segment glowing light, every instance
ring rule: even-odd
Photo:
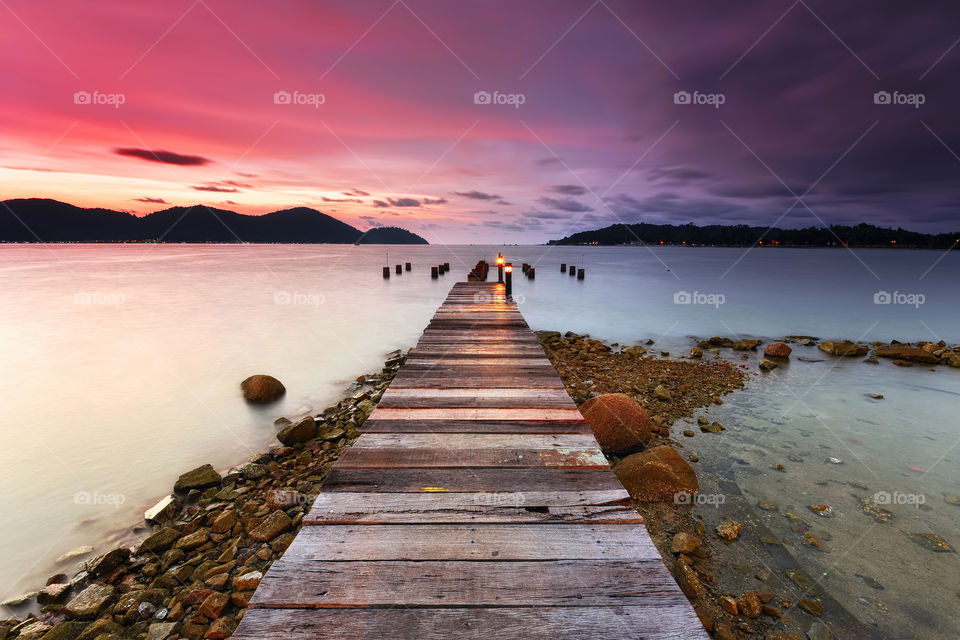
[[[512,265],[509,265],[509,264],[505,266],[505,271],[508,273],[512,273]]]

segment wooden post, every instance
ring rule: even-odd
[[[406,271],[410,271],[412,270],[412,266],[410,262],[406,262],[405,265],[405,269]]]
[[[398,264],[395,267],[395,271],[397,275],[402,275],[402,265]]]
[[[432,266],[431,269],[431,277],[432,279],[436,279],[439,277],[438,268],[437,266]]]
[[[390,278],[390,271],[389,266],[385,266],[384,268],[383,266],[383,278],[388,279]]]
[[[506,263],[504,268],[505,272],[505,293],[507,300],[512,298],[512,263]]]
[[[562,272],[566,272],[567,271],[567,267],[566,263],[561,263],[560,267],[560,271]]]
[[[527,272],[528,279],[535,279],[535,269],[534,267],[530,267]]]
[[[501,252],[499,253],[497,258],[498,278],[498,283],[504,283],[504,259]]]
[[[577,279],[580,280],[584,280],[584,269],[581,267],[578,271],[577,275]]]
[[[570,265],[569,267],[569,271],[568,272],[570,276],[575,276],[576,274],[577,269],[574,265]]]

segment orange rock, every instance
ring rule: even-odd
[[[590,399],[579,408],[591,428],[601,448],[605,453],[613,455],[626,452],[649,441],[656,428],[647,412],[630,395],[619,394],[604,394]]]
[[[791,347],[782,342],[776,342],[767,346],[764,351],[764,355],[768,357],[785,358],[789,357],[792,351]]]
[[[658,446],[643,452],[629,455],[612,469],[620,481],[634,499],[641,502],[666,502],[677,501],[683,503],[690,503],[690,497],[699,490],[696,474],[692,468],[671,446]]]

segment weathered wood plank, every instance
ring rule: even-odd
[[[400,408],[376,407],[370,418],[398,420],[404,419],[415,420],[499,420],[503,421],[518,420],[550,420],[575,421],[583,418],[575,407],[522,408]]]
[[[599,449],[493,449],[465,449],[417,448],[394,450],[388,448],[380,449],[363,449],[351,448],[343,453],[337,466],[342,469],[413,469],[436,468],[440,469],[475,468],[586,468],[609,469],[609,464]]]
[[[324,483],[322,490],[340,492],[373,492],[384,493],[407,492],[414,493],[447,491],[452,492],[561,491],[610,490],[623,489],[614,474],[607,469],[519,468],[494,469],[488,468],[426,469],[386,469],[382,470],[344,469],[335,466]]]
[[[359,638],[375,638],[379,640],[488,640],[495,638],[506,640],[522,639],[527,640],[705,640],[709,639],[689,605],[643,602],[633,606],[570,607],[416,608],[391,608],[354,610],[328,609],[297,610],[285,609],[252,609],[247,612],[241,626],[233,636],[233,640],[250,640],[282,638],[289,640],[355,640]]]
[[[379,524],[438,523],[464,524],[497,523],[501,524],[606,522],[641,523],[643,518],[629,505],[628,495],[623,489],[603,491],[594,491],[478,493],[343,493],[321,492],[304,520],[305,525],[324,524]]]
[[[492,561],[535,560],[659,560],[659,554],[642,525],[604,524],[557,524],[549,526],[534,524],[424,524],[416,526],[396,524],[392,525],[346,525],[310,526],[301,531],[283,556],[286,560],[307,561],[432,561],[451,560]]]
[[[592,433],[589,425],[583,421],[509,421],[487,420],[384,420],[371,418],[362,424],[363,433],[532,433]]]
[[[579,434],[528,435],[512,434],[466,434],[455,436],[421,433],[419,434],[363,434],[356,442],[350,450],[379,449],[392,449],[397,450],[425,448],[435,449],[440,448],[452,451],[476,449],[492,449],[496,448],[511,449],[525,448],[532,450],[580,449],[587,450],[598,450],[597,440],[591,435]]]
[[[298,607],[309,608],[390,606],[611,606],[625,606],[655,602],[665,606],[687,602],[660,560],[611,560],[501,561],[479,562],[460,561],[332,562],[306,560],[286,555],[273,565],[261,582],[252,600],[254,606],[280,608]]]

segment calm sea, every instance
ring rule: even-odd
[[[357,375],[378,370],[388,350],[411,347],[450,287],[480,259],[493,260],[500,246],[405,247],[210,245],[0,246],[0,430],[0,599],[36,587],[53,571],[53,558],[85,543],[105,546],[169,490],[179,473],[205,462],[224,469],[275,443],[273,419],[326,407]],[[960,493],[959,370],[846,363],[792,361],[730,399],[719,415],[734,428],[716,445],[699,438],[697,444],[747,460],[737,480],[747,498],[795,506],[830,499],[837,504],[831,555],[791,549],[814,573],[833,572],[825,583],[851,612],[871,623],[919,609],[935,628],[960,617],[959,555],[933,553],[908,540],[907,533],[929,530],[960,546],[960,507],[946,503],[943,493]],[[514,289],[521,310],[534,329],[571,330],[626,344],[653,338],[661,349],[685,354],[695,336],[777,337],[792,334],[867,340],[960,340],[960,252],[677,248],[505,247],[503,251],[517,266]],[[863,517],[823,480],[861,482],[876,490],[924,497],[925,505],[892,504],[895,519],[864,534]],[[255,372],[276,375],[288,388],[283,401],[265,408],[248,407],[239,396],[239,381]],[[767,461],[792,453],[808,461],[786,484],[770,474]],[[381,266],[410,261],[414,270],[383,280]],[[560,262],[586,267],[585,281],[559,273]],[[451,273],[431,281],[429,266],[449,261]],[[537,278],[530,282],[518,272],[521,262],[536,264]],[[869,575],[886,586],[881,592],[851,576]],[[845,465],[824,465],[827,457],[843,458]],[[819,356],[815,348],[794,355]]]

